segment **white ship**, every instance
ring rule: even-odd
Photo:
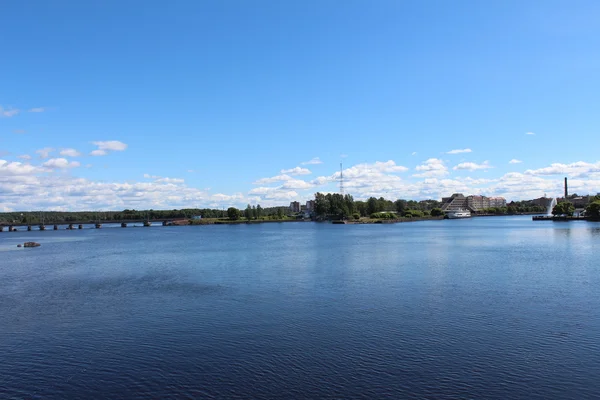
[[[458,209],[460,210],[454,210],[445,212],[448,219],[471,218],[471,212],[468,210],[462,210]]]

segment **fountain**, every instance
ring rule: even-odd
[[[551,200],[550,198],[550,202],[547,208],[547,213],[545,213],[549,216],[552,215],[552,211],[554,207],[557,203],[556,198],[552,198]]]

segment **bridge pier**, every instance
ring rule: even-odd
[[[55,224],[53,227],[53,230],[58,230],[58,225]]]
[[[18,230],[14,227],[12,226],[11,226],[9,226],[9,232],[13,232]]]
[[[79,224],[78,227],[78,229],[83,229],[83,225],[81,224]]]
[[[123,222],[122,224],[121,222],[121,227],[124,228],[128,227],[127,226],[127,223]]]
[[[73,224],[69,224],[67,228],[69,230],[73,230],[74,229],[74,225]]]
[[[149,227],[151,226],[151,222],[147,221],[144,221],[143,226],[145,227]]]
[[[100,229],[102,226],[102,224],[98,223],[96,223],[95,226],[96,229]]]
[[[44,231],[46,230],[46,226],[42,224],[43,225],[39,225],[39,229],[40,231]]]
[[[4,230],[4,226],[0,226],[0,232],[3,232]]]
[[[163,221],[162,224],[162,226],[167,226],[167,221]]]
[[[27,227],[27,231],[31,231],[32,229],[31,225],[28,225]]]

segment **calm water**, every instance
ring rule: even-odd
[[[119,228],[95,230],[0,233],[0,398],[316,398],[408,398],[583,399],[600,397],[600,263],[596,253],[600,242],[600,224],[532,222],[528,216],[380,225],[344,226],[312,223],[190,227]],[[42,248],[17,250],[16,243],[30,240],[42,242]]]

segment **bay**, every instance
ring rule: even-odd
[[[406,398],[583,399],[600,398],[600,263],[597,258],[600,224],[585,222],[532,222],[530,217],[492,217],[379,225],[335,225],[319,223],[273,223],[252,225],[90,229],[0,233],[0,398],[320,398]],[[16,249],[16,244],[32,240],[43,244],[37,249]]]

